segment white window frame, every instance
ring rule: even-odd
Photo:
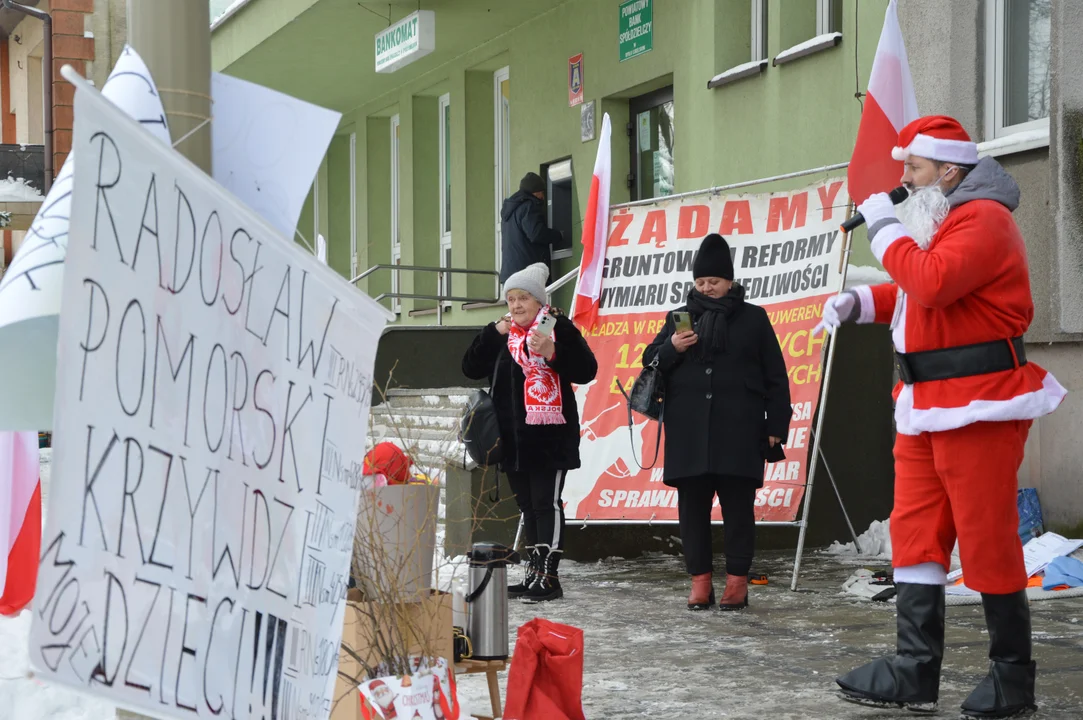
[[[399,172],[400,150],[399,136],[400,116],[396,114],[390,118],[390,154],[391,214],[390,223],[391,265],[397,265],[401,263],[401,249],[399,219],[400,203]],[[396,270],[391,270],[391,293],[400,293],[400,273]],[[401,302],[399,297],[392,297],[392,311],[397,314],[401,313]]]
[[[319,181],[320,173],[319,167],[314,178],[312,189],[313,203],[313,232],[311,238],[313,252],[316,252],[320,230],[320,201],[319,197],[320,187]]]
[[[756,62],[769,60],[767,45],[768,30],[767,25],[767,0],[750,0],[751,21],[750,25],[751,37],[751,45],[750,62]]]
[[[357,227],[357,200],[356,196],[357,186],[357,168],[356,157],[357,135],[354,131],[349,137],[349,168],[350,216],[350,279],[356,277],[358,273]]]
[[[841,28],[832,28],[831,26],[833,3],[841,0],[817,0],[817,8],[816,37],[828,34],[834,32],[841,32]]]
[[[985,94],[985,116],[986,140],[991,141],[1020,133],[1044,133],[1048,145],[1049,117],[1011,125],[1003,125],[1004,109],[1004,61],[1006,56],[1005,19],[1005,0],[986,0],[986,31],[985,86],[987,90]],[[1038,147],[1033,143],[1028,143],[1027,147]]]
[[[499,273],[502,262],[502,244],[501,213],[503,202],[506,197],[505,184],[510,188],[510,138],[505,136],[510,134],[510,102],[508,113],[509,120],[507,130],[504,126],[503,99],[501,88],[502,81],[510,81],[510,67],[506,66],[494,72],[494,181],[495,209],[494,213],[495,225],[495,268]],[[496,281],[496,292],[499,296],[500,288],[499,277]]]
[[[439,159],[439,204],[440,208],[439,259],[439,267],[444,268],[451,267],[452,235],[448,210],[448,204],[451,199],[446,196],[450,189],[448,183],[450,169],[445,161],[447,157],[449,139],[448,135],[449,125],[448,116],[450,105],[450,93],[440,96],[438,105]],[[450,274],[442,274],[438,287],[437,294],[444,296],[451,295],[451,287]],[[450,307],[451,302],[444,302],[445,307]]]

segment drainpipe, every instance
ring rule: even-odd
[[[2,0],[2,6],[42,21],[44,25],[43,40],[43,73],[44,137],[44,182],[43,195],[49,193],[54,177],[53,158],[54,138],[53,76],[52,19],[48,13],[38,9],[22,5],[11,0]]]

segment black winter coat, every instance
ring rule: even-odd
[[[643,365],[649,365],[656,357],[665,376],[664,428],[665,432],[664,483],[673,486],[679,479],[709,474],[731,475],[758,479],[761,487],[769,436],[786,440],[792,413],[787,372],[782,352],[766,311],[758,306],[743,302],[728,320],[728,340],[725,353],[715,353],[706,364],[693,357],[694,346],[684,353],[677,353],[670,339],[674,332],[673,317],[667,316],[666,325],[644,352]]]
[[[527,425],[524,398],[525,377],[521,367],[513,360],[507,346],[507,336],[500,334],[493,322],[480,331],[463,357],[462,368],[465,377],[476,380],[489,378],[500,427],[504,459],[500,466],[506,471],[574,469],[580,467],[579,445],[580,439],[579,417],[572,383],[585,384],[594,380],[597,372],[597,361],[575,324],[562,315],[558,315],[553,331],[556,349],[553,359],[547,364],[557,372],[560,382],[563,415],[566,421],[564,425]],[[491,383],[495,367],[496,383]]]
[[[551,245],[559,242],[562,238],[561,233],[548,227],[544,201],[525,191],[519,191],[504,201],[501,212],[501,259],[500,282],[504,283],[510,275],[523,269],[532,264],[540,262],[550,265],[551,257]]]

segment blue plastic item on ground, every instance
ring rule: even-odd
[[[1018,490],[1017,501],[1018,505],[1019,521],[1018,533],[1024,546],[1030,540],[1042,534],[1043,530],[1042,515],[1036,488],[1024,488]]]
[[[1052,590],[1053,588],[1066,585],[1070,587],[1083,587],[1083,562],[1069,556],[1062,556],[1053,559],[1046,568],[1042,586],[1043,590]]]

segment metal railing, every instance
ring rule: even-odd
[[[386,264],[376,264],[350,280],[352,285],[379,270],[398,270],[418,272],[436,273],[438,286],[443,283],[444,274],[455,274],[482,275],[499,277],[499,272],[492,270],[486,270]],[[486,304],[493,305],[501,303],[501,298],[475,298],[436,294],[389,292],[378,294],[374,299],[380,301],[387,298],[425,300],[437,301],[437,326],[442,326],[444,302],[461,302],[465,304]],[[546,287],[547,301],[551,302],[552,294],[577,278],[579,270],[577,266]]]
[[[436,274],[438,287],[443,285],[445,276],[454,274],[481,275],[498,277],[499,273],[494,270],[488,270],[388,264],[378,264],[369,268],[357,276],[351,279],[350,284],[355,284],[378,270],[405,271]],[[474,298],[449,295],[416,293],[384,292],[374,298],[378,302],[386,298],[403,299],[429,300],[436,301],[437,324],[442,326],[444,303],[453,302],[491,304],[500,302],[500,298]]]

